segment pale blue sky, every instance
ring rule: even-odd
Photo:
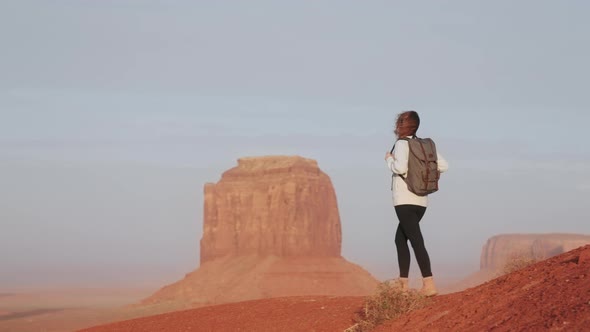
[[[590,193],[590,151],[586,132],[590,117],[590,100],[587,95],[590,73],[590,4],[585,1],[297,1],[110,1],[0,1],[0,222],[0,289],[34,286],[133,284],[155,285],[179,279],[198,265],[204,182],[214,182],[242,156],[293,154],[316,159],[335,184],[343,227],[343,255],[383,279],[397,274],[393,236],[397,222],[391,206],[389,175],[382,157],[393,141],[392,126],[397,112],[415,108],[422,116],[420,135],[433,137],[451,166],[422,223],[435,274],[450,279],[478,269],[481,246],[489,236],[511,232],[590,232],[586,206]]]

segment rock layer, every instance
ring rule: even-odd
[[[298,157],[259,157],[238,159],[238,166],[225,172],[217,184],[205,184],[204,220],[200,254],[202,263],[224,256],[253,255],[275,255],[280,257],[295,256],[340,256],[341,244],[341,227],[335,193],[330,178],[319,169],[315,161]]]
[[[483,270],[494,270],[503,268],[507,261],[517,258],[532,258],[538,260],[545,259],[574,249],[590,243],[590,235],[570,234],[557,234],[504,234],[495,236],[489,239],[483,247],[480,262],[480,268]]]

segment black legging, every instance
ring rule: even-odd
[[[401,278],[407,278],[409,274],[410,262],[411,259],[408,244],[408,239],[412,246],[423,277],[428,277],[432,276],[430,260],[424,244],[424,240],[420,228],[419,223],[426,211],[426,207],[415,205],[399,205],[394,207],[399,220],[399,224],[396,232],[395,241],[398,257],[398,261]]]

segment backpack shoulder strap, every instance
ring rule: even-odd
[[[397,142],[394,142],[394,144],[391,150],[391,153],[393,153],[395,148],[395,144],[400,140],[409,141],[410,139],[406,137],[402,137],[404,138],[400,138],[395,141]]]
[[[407,141],[409,146],[409,143],[410,139],[411,138],[404,137],[402,138],[398,138],[394,144],[391,150],[391,153],[393,153],[395,148],[395,143],[396,145],[397,141],[404,140],[402,141]],[[396,174],[392,174],[392,181],[391,188],[393,191],[393,184],[394,178],[396,175]],[[400,174],[397,174],[397,177],[398,176],[404,180],[405,180],[405,177]],[[414,135],[412,138],[413,139],[418,137]],[[409,147],[408,145],[408,149]]]
[[[397,143],[397,141],[405,141],[409,143],[410,143],[411,138],[412,139],[417,138],[419,137],[415,135],[413,136],[411,137],[413,138],[401,137],[403,138],[398,138],[395,142],[394,144],[393,142],[393,147],[391,149],[391,153],[393,153],[393,149],[395,149],[395,143]]]

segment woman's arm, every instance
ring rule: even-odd
[[[449,167],[449,165],[447,161],[437,152],[437,157],[438,171],[442,173],[447,171]]]
[[[405,176],[408,170],[408,166],[409,150],[408,142],[404,140],[399,140],[395,143],[394,154],[387,157],[387,165],[390,170],[394,173],[400,175]]]

